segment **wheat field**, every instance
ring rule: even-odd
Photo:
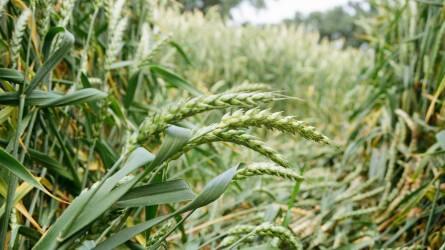
[[[217,10],[185,12],[181,4],[172,0],[0,0],[0,249],[293,249],[445,249],[445,122],[444,106],[445,72],[445,4],[439,0],[368,0],[373,14],[357,21],[364,46],[357,48],[346,46],[344,40],[325,40],[311,27],[282,24],[266,26],[235,25],[219,15]]]

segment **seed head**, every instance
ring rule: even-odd
[[[263,175],[276,176],[295,181],[300,181],[305,179],[295,171],[291,169],[282,167],[272,163],[263,162],[261,163],[255,163],[247,166],[238,170],[235,179],[244,179],[251,176]]]

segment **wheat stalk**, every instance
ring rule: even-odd
[[[344,213],[337,215],[332,219],[335,221],[342,220],[353,217],[361,216],[371,214],[373,213],[381,210],[381,208],[377,207],[369,207],[371,208],[366,208],[352,211],[350,212]]]
[[[274,129],[293,134],[297,133],[309,140],[322,143],[329,144],[329,139],[316,130],[314,127],[307,125],[302,121],[297,120],[294,116],[284,116],[279,112],[272,113],[268,110],[262,110],[255,108],[247,111],[239,110],[229,114],[224,115],[221,121],[221,126],[228,127],[237,127],[235,128],[255,126],[256,127],[265,127],[269,129]]]
[[[247,178],[247,177],[261,175],[276,176],[295,181],[302,181],[304,178],[295,171],[291,169],[282,167],[275,164],[264,162],[260,162],[262,163],[257,163],[251,164],[245,167],[238,170],[236,174],[235,179],[239,180]]]
[[[347,200],[361,192],[362,190],[366,189],[372,185],[377,181],[377,178],[375,176],[374,178],[368,179],[366,182],[355,187],[352,187],[352,186],[347,190],[339,195],[335,198],[335,202],[340,202],[346,200]]]
[[[367,199],[380,193],[384,191],[385,187],[379,187],[375,189],[352,197],[351,200],[353,202],[361,201],[362,200]]]
[[[31,15],[31,11],[29,9],[25,9],[21,14],[17,20],[15,24],[14,31],[12,38],[12,43],[11,47],[12,53],[12,59],[13,67],[17,67],[17,62],[20,57],[20,53],[21,43],[22,42],[26,27],[27,22]]]

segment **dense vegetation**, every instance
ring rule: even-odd
[[[182,7],[174,2],[145,0],[49,1],[0,0],[0,246],[10,249],[202,249],[380,249],[384,248],[445,249],[444,151],[445,147],[443,92],[445,85],[444,5],[438,1],[387,0],[371,1],[373,15],[357,20],[369,49],[344,48],[343,40],[329,41],[302,26],[228,26],[216,10],[184,13]]]

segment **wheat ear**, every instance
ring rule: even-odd
[[[74,7],[76,1],[74,0],[64,0],[63,2],[62,0],[62,4],[60,12],[61,18],[62,18],[60,22],[59,20],[59,26],[65,27],[69,22],[71,18]]]
[[[15,24],[14,31],[12,39],[12,57],[13,67],[17,67],[17,62],[20,57],[20,53],[21,43],[22,42],[26,27],[28,19],[29,19],[31,15],[31,11],[29,9],[25,9],[22,13],[17,20]]]
[[[230,130],[226,131],[216,130],[218,131],[212,131],[212,126],[209,126],[202,129],[198,130],[195,134],[183,148],[169,159],[164,162],[163,166],[165,166],[171,161],[177,159],[182,155],[192,149],[200,145],[208,143],[219,142],[229,142],[247,147],[263,155],[269,159],[284,167],[290,168],[290,163],[280,154],[260,140],[253,136],[246,134],[245,131]]]
[[[263,162],[251,164],[245,167],[238,170],[236,174],[235,179],[239,180],[247,178],[251,176],[265,175],[270,176],[276,176],[295,181],[302,181],[304,178],[295,171],[291,169],[282,167],[272,163]]]
[[[267,103],[282,98],[271,92],[266,92],[264,93],[225,93],[207,96],[195,97],[195,98],[172,105],[166,110],[151,116],[143,121],[140,126],[137,133],[133,135],[129,142],[131,144],[140,144],[149,142],[151,137],[153,137],[166,129],[168,125],[176,123],[186,118],[205,112],[218,109],[223,109],[231,107],[251,107],[263,103]]]
[[[276,237],[280,239],[285,242],[289,243],[292,247],[292,249],[299,249],[297,250],[303,249],[302,243],[296,237],[288,228],[282,226],[276,225],[269,223],[264,223],[258,226],[244,225],[240,225],[233,228],[226,233],[231,236],[250,234],[262,236]],[[221,245],[224,243],[224,246],[230,246],[226,244],[231,242],[225,242],[223,241]],[[231,239],[232,245],[234,239]]]
[[[123,36],[127,25],[128,19],[126,18],[122,18],[118,23],[115,30],[113,30],[108,46],[106,53],[105,66],[106,69],[110,69],[111,65],[116,61],[116,58],[119,54],[124,44],[123,41]]]
[[[262,83],[242,83],[242,84],[235,86],[224,92],[228,93],[232,93],[247,92],[266,91],[271,91],[271,89],[270,85]]]
[[[229,127],[248,127],[252,126],[257,127],[265,127],[269,129],[274,129],[293,134],[299,134],[306,139],[322,143],[329,144],[329,139],[318,131],[313,127],[306,124],[305,122],[297,120],[294,116],[284,116],[279,112],[272,113],[268,110],[262,110],[255,108],[247,111],[239,110],[231,114],[226,115],[221,119],[222,126]]]
[[[8,0],[0,0],[0,19],[2,15],[2,13],[4,8],[8,2]]]

